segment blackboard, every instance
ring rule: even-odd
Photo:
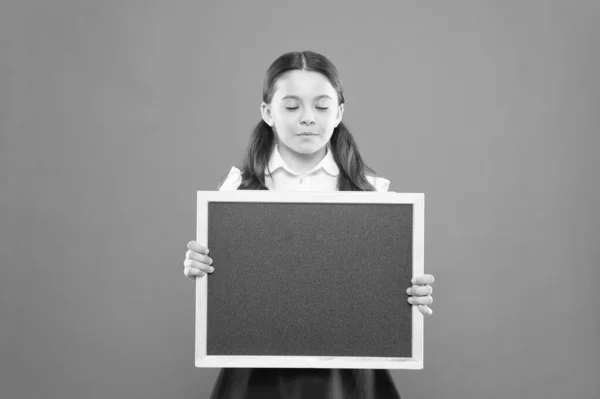
[[[198,191],[198,241],[208,246],[216,272],[197,280],[196,363],[197,367],[263,367],[380,368],[422,368],[422,319],[418,310],[407,302],[406,288],[410,287],[412,276],[423,274],[423,194],[335,192],[292,192],[238,191],[232,192]]]

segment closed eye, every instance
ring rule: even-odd
[[[291,111],[294,110],[298,109],[300,107],[286,107],[286,109]],[[324,111],[322,110],[326,110],[329,108],[325,107],[315,107],[318,109]]]

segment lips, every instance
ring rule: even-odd
[[[317,135],[317,133],[309,132],[300,132],[302,133],[298,133],[298,135],[308,135],[306,136],[312,135],[310,136],[314,135]]]

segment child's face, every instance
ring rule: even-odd
[[[296,153],[305,154],[312,154],[324,148],[330,140],[334,129],[341,122],[344,106],[338,104],[337,92],[325,76],[317,72],[297,70],[293,70],[282,75],[276,82],[276,89],[271,104],[262,103],[261,108],[263,119],[272,127],[280,143]]]

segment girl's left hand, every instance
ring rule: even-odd
[[[417,305],[422,314],[427,315],[432,315],[432,310],[428,306],[434,301],[431,295],[433,290],[430,284],[434,283],[434,276],[429,274],[424,275],[412,279],[413,286],[407,289],[407,294],[412,296],[408,298],[408,302],[412,305]]]

